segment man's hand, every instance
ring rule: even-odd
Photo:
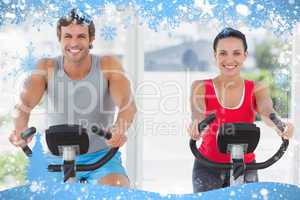
[[[293,135],[294,127],[291,123],[287,122],[286,124],[285,122],[285,127],[286,125],[284,132],[282,132],[278,129],[276,127],[276,130],[279,136],[280,136],[285,139],[290,139]]]
[[[115,147],[119,147],[123,146],[126,142],[127,141],[127,137],[125,133],[125,130],[121,128],[116,127],[118,126],[114,126],[108,130],[112,133],[112,138],[106,141],[106,143],[110,146]]]
[[[24,147],[32,140],[33,136],[33,135],[28,138],[25,140],[21,138],[21,133],[22,131],[19,131],[13,130],[9,137],[9,141],[14,145],[17,147]],[[26,130],[26,129],[25,127],[23,131]]]

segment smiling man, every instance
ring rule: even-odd
[[[89,53],[95,38],[95,27],[92,20],[77,9],[72,9],[68,15],[59,19],[57,26],[57,35],[62,51],[62,55],[55,58],[49,58],[41,59],[37,65],[37,69],[27,80],[23,90],[20,95],[20,101],[15,107],[14,129],[11,134],[9,139],[15,146],[22,147],[26,145],[32,138],[30,138],[26,141],[20,138],[20,133],[27,128],[31,110],[39,103],[44,93],[46,92],[48,102],[47,112],[48,126],[63,124],[78,124],[87,128],[90,142],[89,150],[87,154],[79,156],[78,163],[81,162],[81,164],[92,163],[100,157],[106,154],[109,146],[114,147],[120,147],[125,144],[127,139],[126,132],[133,120],[136,112],[136,108],[131,95],[130,84],[124,73],[121,65],[114,57],[108,56],[98,56]],[[121,162],[120,151],[108,163],[101,168],[87,173],[82,172],[78,173],[79,177],[99,183],[108,185],[129,187],[130,183]],[[102,128],[112,131],[112,138],[106,142],[100,137],[91,132],[91,127],[96,125]],[[54,177],[58,180],[62,180],[62,173],[54,173],[52,172],[48,175]],[[114,119],[116,106],[118,109],[116,121]],[[52,164],[54,158],[49,155],[49,160]],[[57,162],[61,161],[56,158]]]

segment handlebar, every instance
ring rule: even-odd
[[[108,131],[104,131],[104,130],[99,128],[96,126],[92,126],[91,129],[94,134],[95,132],[95,134],[105,138],[107,140],[111,139],[112,135],[112,133]]]
[[[198,129],[199,133],[203,133],[201,132],[204,131],[206,127],[210,124],[216,119],[216,114],[214,113],[209,114],[203,121],[201,121],[198,125]]]
[[[287,149],[289,144],[289,140],[282,138],[282,143],[280,147],[274,155],[269,159],[263,162],[259,163],[246,163],[245,165],[245,169],[248,170],[255,170],[267,168],[279,160],[283,155]],[[233,163],[218,163],[211,161],[202,155],[199,151],[196,144],[196,140],[191,139],[190,142],[190,148],[192,152],[196,159],[197,159],[204,165],[208,167],[222,169],[233,169]],[[203,121],[199,123],[198,128],[200,134],[203,131],[206,126],[213,122],[216,117],[214,113],[206,117]],[[285,124],[277,117],[275,113],[271,113],[269,116],[270,120],[276,125],[279,130],[283,131],[285,128]]]
[[[21,132],[21,138],[24,140],[28,139],[28,138],[36,133],[36,129],[35,127],[31,127],[25,130],[26,131]],[[28,146],[27,144],[26,146],[22,147],[23,152],[29,157],[33,156],[32,155],[32,151]]]

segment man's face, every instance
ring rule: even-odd
[[[92,42],[94,40],[93,38],[89,38],[89,35],[88,26],[74,23],[69,24],[71,25],[61,27],[61,38],[60,42],[65,58],[70,62],[76,63],[80,63],[87,56],[89,52],[89,46]]]

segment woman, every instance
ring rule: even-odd
[[[241,69],[247,57],[247,42],[244,34],[237,30],[230,28],[225,28],[216,36],[213,45],[215,60],[220,72],[218,76],[212,79],[201,81],[197,81],[193,82],[192,87],[191,99],[192,121],[188,131],[191,137],[195,140],[202,138],[202,143],[199,150],[204,156],[210,160],[217,162],[230,162],[230,156],[219,152],[216,142],[216,134],[220,125],[224,123],[236,123],[240,122],[249,123],[254,123],[256,112],[260,114],[263,120],[270,126],[274,127],[281,136],[286,139],[291,138],[293,131],[293,127],[291,123],[286,123],[286,128],[284,132],[280,132],[268,118],[269,114],[275,112],[273,106],[272,102],[269,96],[267,87],[261,83],[255,83],[251,80],[245,80],[241,75]],[[195,160],[193,171],[193,188],[194,192],[202,192],[214,189],[221,188],[228,173],[229,172],[205,167]],[[200,134],[197,129],[197,124],[212,112],[216,112],[216,119],[213,123],[209,125],[207,129]],[[257,170],[247,170],[244,175],[245,182],[258,182]],[[255,153],[245,154],[245,163],[255,162]]]

